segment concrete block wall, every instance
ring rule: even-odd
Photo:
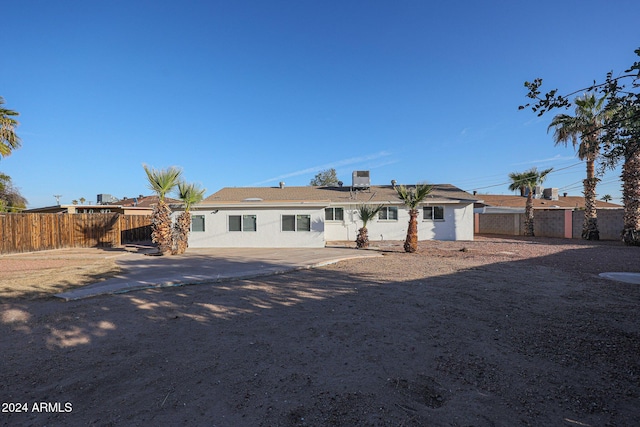
[[[621,234],[624,226],[623,217],[624,213],[623,209],[608,209],[604,210],[597,210],[598,220],[598,227],[601,240],[617,240],[621,239]],[[582,230],[584,219],[584,210],[575,210],[573,213],[573,238],[581,238]]]
[[[564,210],[534,210],[534,235],[541,237],[565,237],[565,221]]]
[[[478,233],[494,234],[517,235],[522,235],[524,232],[524,214],[500,213],[493,214],[477,214],[478,224]]]
[[[581,238],[584,210],[569,211],[561,209],[539,210],[534,211],[534,234],[540,237]],[[485,213],[476,215],[477,223],[475,232],[483,234],[524,235],[524,214],[514,213]],[[606,210],[598,210],[598,224],[601,240],[619,240],[623,226],[623,209],[608,209]]]

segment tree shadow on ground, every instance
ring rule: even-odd
[[[465,252],[425,244],[419,254],[390,253],[381,258],[356,260],[324,268],[260,278],[138,292],[65,303],[56,301],[14,302],[3,305],[0,326],[3,354],[2,401],[53,401],[73,403],[73,413],[10,414],[7,423],[86,425],[147,424],[293,426],[316,425],[348,426],[567,425],[638,425],[637,401],[640,396],[640,333],[637,326],[640,286],[602,280],[595,276],[600,268],[619,270],[638,258],[638,250],[605,244],[591,244],[564,251],[560,245],[547,256],[524,260],[506,252],[499,261],[484,262],[480,247],[469,243]],[[606,265],[597,265],[604,252],[614,250],[617,257]]]

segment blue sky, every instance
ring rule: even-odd
[[[508,174],[535,166],[556,168],[544,184],[580,196],[585,167],[570,148],[555,147],[547,128],[552,116],[538,117],[529,110],[519,111],[517,107],[526,102],[523,81],[542,76],[546,87],[574,91],[614,70],[617,75],[636,60],[633,51],[640,46],[640,4],[637,0],[589,1],[384,1],[280,0],[258,1],[66,1],[25,0],[2,3],[3,52],[0,56],[0,93],[9,108],[20,112],[18,132],[24,146],[0,162],[0,171],[9,175],[33,208],[55,204],[54,194],[62,195],[61,204],[83,197],[92,202],[100,192],[120,197],[149,194],[142,163],[158,168],[180,166],[186,180],[207,187],[207,195],[227,186],[307,185],[319,170],[334,167],[343,181],[350,184],[352,170],[370,170],[373,184],[430,182],[453,184],[467,191],[507,195]],[[620,203],[619,170],[604,175],[597,194],[610,194]]]

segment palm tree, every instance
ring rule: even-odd
[[[367,225],[369,221],[373,220],[384,205],[380,205],[376,206],[368,204],[361,204],[357,209],[359,216],[363,223],[363,225],[358,231],[358,235],[356,241],[356,249],[364,249],[369,247],[369,243]]]
[[[15,128],[20,124],[14,117],[19,116],[19,113],[14,111],[3,108],[2,106],[5,102],[3,98],[0,95],[0,157],[5,157],[10,155],[13,150],[19,148],[21,144],[21,140],[15,133]]]
[[[510,181],[509,190],[514,191],[519,190],[523,187],[528,190],[525,212],[525,228],[524,232],[525,236],[534,236],[534,221],[533,198],[533,194],[535,187],[543,183],[547,176],[554,168],[550,168],[539,172],[535,167],[527,171],[519,173],[515,172],[509,174]]]
[[[612,196],[608,194],[606,194],[599,199],[606,202],[610,202],[612,200]]]
[[[151,235],[153,243],[157,244],[158,248],[159,254],[164,255],[170,253],[172,248],[172,229],[171,210],[165,201],[165,196],[177,186],[182,171],[175,167],[170,167],[166,169],[158,170],[142,165],[145,171],[149,182],[149,188],[157,194],[158,198],[158,202],[152,212],[152,233]]]
[[[405,252],[415,253],[418,248],[418,228],[417,217],[419,213],[418,209],[418,205],[423,202],[426,198],[433,190],[433,186],[426,184],[419,184],[414,188],[407,189],[403,184],[395,188],[399,198],[404,202],[405,206],[409,208],[409,212],[410,218],[407,232],[407,236],[404,245]]]
[[[583,182],[585,202],[585,215],[583,225],[582,238],[589,240],[599,240],[599,234],[597,222],[596,199],[596,185],[599,180],[595,175],[595,161],[600,151],[600,140],[601,130],[605,120],[610,113],[604,108],[606,96],[598,99],[592,92],[581,97],[577,97],[575,101],[576,107],[574,116],[563,114],[556,115],[547,129],[555,128],[554,139],[556,145],[561,144],[567,145],[570,140],[574,147],[580,160],[586,160],[586,178]]]
[[[188,240],[191,224],[191,215],[190,210],[193,205],[198,203],[203,200],[206,189],[202,189],[196,184],[188,184],[182,181],[178,183],[178,197],[183,203],[184,207],[184,211],[178,215],[174,224],[173,233],[172,254],[184,254],[188,246]]]
[[[622,240],[626,245],[640,246],[640,140],[629,144],[625,161],[622,167],[622,189],[624,209]]]

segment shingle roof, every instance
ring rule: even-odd
[[[475,197],[483,201],[480,205],[496,207],[503,207],[524,208],[526,203],[527,198],[522,196],[514,195],[485,195],[479,194]],[[534,208],[548,208],[555,207],[567,209],[570,208],[584,208],[585,204],[584,197],[580,196],[559,196],[557,200],[539,199],[533,199]],[[622,208],[622,206],[612,203],[597,200],[596,205],[597,208]]]
[[[245,201],[260,201],[272,203],[277,202],[325,202],[350,204],[363,202],[384,203],[400,203],[395,189],[390,186],[372,186],[366,190],[352,191],[350,187],[321,187],[317,186],[291,187],[226,187],[211,195],[202,201],[200,205],[209,205],[239,203]],[[433,201],[455,203],[462,201],[471,203],[478,200],[476,197],[450,184],[436,184],[432,193],[428,198]]]

